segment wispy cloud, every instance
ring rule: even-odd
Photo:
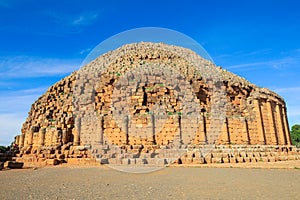
[[[88,53],[93,49],[91,48],[87,48],[82,50],[78,53],[81,55],[83,55]]]
[[[52,17],[54,21],[55,22],[63,26],[78,27],[86,26],[90,25],[94,23],[98,20],[99,16],[99,12],[93,11],[86,11],[88,12],[83,12],[75,15],[73,14],[59,13],[55,12],[53,13],[49,13],[50,17]]]
[[[22,124],[25,120],[26,119],[26,115],[19,113],[11,114],[13,113],[7,114],[2,114],[1,112],[0,117],[1,124],[0,129],[0,145],[9,145],[13,140],[14,136],[19,135],[21,130]]]
[[[284,57],[284,58],[272,60],[257,62],[252,62],[235,65],[232,65],[225,68],[230,69],[235,69],[246,68],[251,69],[259,67],[269,67],[277,69],[281,69],[285,67],[292,66],[293,66],[300,63],[300,58],[296,57]]]
[[[262,49],[257,51],[249,52],[236,52],[232,54],[226,54],[217,56],[216,58],[228,63],[224,65],[225,68],[231,70],[237,70],[244,71],[248,70],[250,71],[258,69],[266,69],[266,68],[279,70],[294,67],[298,67],[300,64],[300,50],[298,49],[292,50],[288,52],[281,52],[275,56],[271,49]],[[233,61],[240,62],[237,64],[233,64]],[[248,62],[242,62],[246,60]]]
[[[285,88],[278,88],[276,89],[275,87],[274,91],[278,93],[289,93],[300,94],[300,87],[287,87]],[[297,96],[299,96],[298,94]]]
[[[28,89],[12,91],[5,91],[5,95],[1,94],[0,97],[0,113],[11,113],[28,111],[28,110],[33,102],[48,89],[48,86],[43,86],[45,87],[40,87]]]
[[[276,88],[273,89],[275,92],[279,94],[284,98],[287,105],[287,111],[289,121],[291,126],[295,124],[300,124],[300,96],[297,94],[300,94],[300,87],[298,86],[293,86],[295,87]]]
[[[14,137],[20,133],[22,124],[26,119],[27,113],[30,109],[32,103],[42,94],[47,90],[47,87],[39,87],[35,88],[8,92],[4,95],[0,95],[0,120],[1,124],[0,129],[0,145],[9,145],[12,141]]]
[[[98,17],[98,13],[94,12],[85,12],[87,13],[83,13],[78,16],[75,16],[73,20],[72,18],[71,25],[77,26],[80,25],[88,25],[92,24],[96,21]]]
[[[9,77],[13,78],[20,77],[36,77],[47,76],[64,75],[72,72],[78,69],[81,63],[80,59],[75,59],[71,60],[63,59],[43,58],[24,56],[9,56],[7,57],[2,57],[0,63],[0,78],[3,77],[7,78]]]

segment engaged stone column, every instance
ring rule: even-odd
[[[68,142],[67,131],[68,130],[64,129],[62,131],[62,144],[66,144]]]
[[[182,125],[181,116],[175,116],[174,120],[176,121],[174,122],[178,125],[178,129],[177,133],[174,138],[174,143],[176,147],[180,147],[181,144],[182,146]]]
[[[21,135],[17,135],[18,136],[15,136],[14,140],[15,138],[14,143],[15,144],[19,146],[20,136]]]
[[[272,105],[270,100],[267,100],[267,110],[269,118],[269,123],[270,133],[269,133],[271,136],[271,141],[272,143],[270,144],[276,144],[274,145],[278,144],[277,133],[275,125],[273,113],[272,109]]]
[[[229,125],[228,118],[226,117],[224,121],[222,130],[223,135],[222,139],[224,144],[230,144],[231,140],[230,142],[230,138]]]
[[[278,102],[276,105],[276,113],[278,130],[277,134],[278,132],[278,140],[279,138],[278,144],[282,145],[286,144],[285,137],[284,127],[283,123],[282,110],[281,106]]]
[[[39,143],[38,141],[39,146],[44,146],[45,142],[46,128],[41,128],[39,132]]]
[[[34,130],[34,126],[33,128],[32,126],[27,134],[27,136],[25,138],[25,146],[29,146],[32,145],[33,141]]]
[[[201,135],[200,140],[200,144],[204,145],[208,143],[207,136],[206,121],[205,113],[202,111],[201,110],[202,114],[201,112],[202,122],[202,126],[200,125],[201,126],[200,133],[201,134],[200,137]]]
[[[154,114],[151,114],[151,118],[152,130],[152,142],[155,146],[156,142],[156,137],[155,139],[156,130],[155,126],[156,126],[155,122],[155,118]]]
[[[254,102],[254,108],[256,112],[257,124],[258,135],[259,139],[258,143],[263,144],[267,143],[266,142],[265,135],[265,131],[264,129],[262,115],[261,110],[260,103],[259,99],[255,99]]]
[[[80,139],[81,123],[81,119],[79,116],[76,120],[75,127],[73,130],[73,145],[76,146],[80,145]]]
[[[250,138],[249,131],[248,122],[246,118],[245,117],[241,117],[243,118],[241,119],[243,124],[243,129],[244,135],[243,133],[244,143],[246,144],[250,144]]]
[[[287,120],[286,107],[283,106],[282,108],[283,118],[284,126],[285,132],[284,130],[285,134],[286,142],[287,145],[291,145],[291,139],[290,135],[288,122]]]
[[[125,144],[128,145],[129,143],[129,117],[127,116],[126,115],[124,119],[125,129],[125,138],[126,136],[125,140]]]
[[[26,135],[22,134],[21,133],[19,143],[19,147],[23,147],[24,145],[25,136]]]

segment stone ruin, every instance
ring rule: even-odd
[[[217,66],[188,49],[160,43],[148,43],[129,44],[107,53],[99,57],[79,70],[66,77],[49,88],[46,93],[33,103],[27,118],[22,127],[21,134],[15,137],[14,144],[20,149],[14,160],[29,163],[49,164],[53,165],[61,163],[95,163],[123,165],[134,164],[164,165],[172,163],[184,163],[188,164],[254,162],[263,161],[267,162],[300,159],[300,154],[298,149],[291,145],[286,105],[282,97],[268,89],[258,87],[244,79]]]

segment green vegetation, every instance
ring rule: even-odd
[[[297,125],[293,125],[291,129],[291,134],[292,144],[298,147],[300,147],[300,125],[296,124]]]
[[[9,150],[8,147],[0,146],[0,153],[4,153]]]

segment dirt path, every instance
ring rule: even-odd
[[[0,199],[107,199],[298,199],[299,195],[300,177],[300,170],[296,169],[256,169],[234,168],[210,168],[188,167],[169,167],[155,172],[144,174],[131,174],[118,171],[105,167],[83,167],[61,166],[59,167],[51,167],[36,169],[8,170],[0,171]]]

